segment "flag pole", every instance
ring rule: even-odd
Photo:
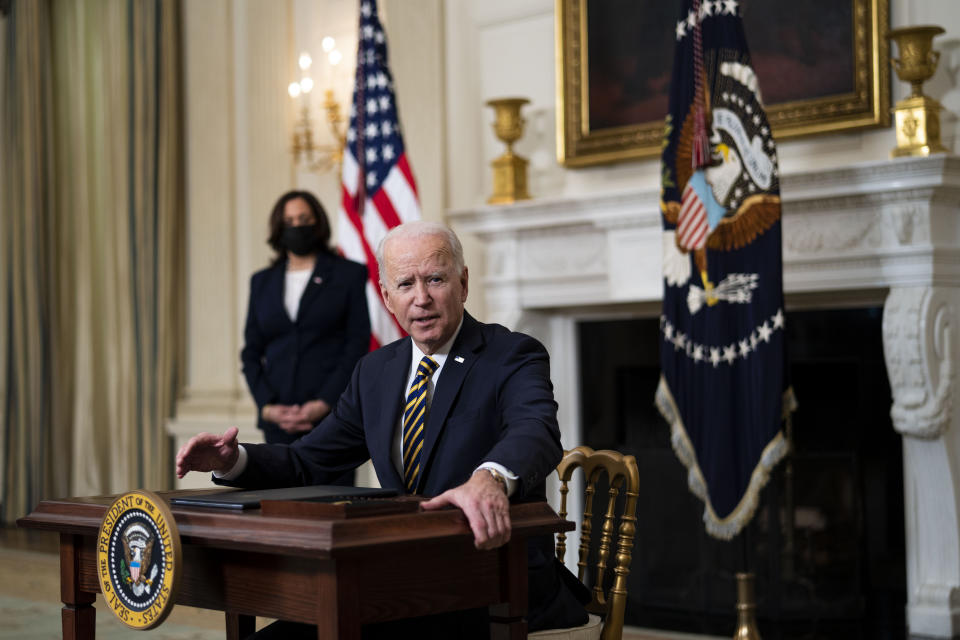
[[[736,573],[737,591],[737,628],[733,636],[734,640],[760,640],[760,635],[756,622],[755,579],[755,573],[744,571]]]
[[[734,640],[761,640],[756,620],[756,607],[755,588],[756,574],[750,569],[751,565],[749,554],[749,528],[745,527],[739,535],[741,550],[741,570],[735,573],[737,594],[736,610],[737,614],[737,626],[733,636]]]
[[[784,503],[785,516],[783,554],[782,563],[784,580],[790,580],[794,579],[795,524],[794,483],[793,452],[793,434],[792,411],[785,411],[785,430],[790,452],[786,457],[784,471]]]

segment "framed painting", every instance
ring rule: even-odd
[[[668,103],[679,3],[629,0],[557,0],[557,154],[562,165],[576,167],[639,159],[659,155]],[[889,25],[888,0],[807,0],[791,3],[763,0],[740,0],[739,5],[754,67],[775,136],[781,140],[817,134],[883,126],[890,124],[889,45],[884,36]]]

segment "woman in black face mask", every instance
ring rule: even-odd
[[[330,228],[324,209],[314,195],[304,191],[291,191],[280,197],[270,214],[268,243],[276,253],[271,266],[252,275],[244,345],[241,355],[244,375],[259,410],[258,427],[263,430],[267,442],[291,443],[314,427],[335,405],[360,357],[368,351],[370,344],[370,327],[366,301],[367,267],[340,257],[329,248]]]

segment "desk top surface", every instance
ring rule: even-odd
[[[314,557],[331,557],[367,551],[372,547],[418,545],[459,538],[472,538],[472,533],[460,509],[425,512],[421,511],[345,519],[340,518],[281,516],[265,515],[261,509],[239,511],[170,505],[183,544]],[[107,509],[116,496],[97,496],[45,500],[31,513],[17,521],[18,526],[78,535],[95,536]],[[561,519],[544,501],[511,505],[512,534],[519,537],[573,530],[575,524]],[[166,502],[173,497],[224,490],[212,489],[157,492]]]

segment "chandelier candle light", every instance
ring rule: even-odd
[[[339,171],[342,161],[345,138],[345,121],[332,89],[325,89],[322,105],[334,144],[318,144],[314,142],[309,97],[314,87],[314,83],[310,74],[312,59],[308,52],[302,52],[297,60],[300,73],[299,81],[291,82],[287,89],[291,98],[299,102],[300,114],[294,125],[292,140],[292,150],[295,161],[298,165],[303,162],[308,170],[320,173],[333,169]],[[335,39],[328,36],[322,40],[322,46],[328,62],[334,70],[342,60],[342,54],[336,47]]]

